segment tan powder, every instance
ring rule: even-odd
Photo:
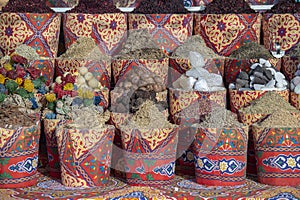
[[[267,92],[261,97],[251,102],[252,103],[248,106],[240,109],[239,112],[250,114],[270,114],[276,112],[281,112],[285,110],[289,111],[290,112],[299,112],[295,107],[291,106],[288,102],[284,100],[284,98],[277,93],[275,92]]]
[[[170,123],[162,112],[160,112],[156,105],[155,105],[153,101],[147,100],[139,107],[139,110],[135,113],[130,121],[125,125],[127,128],[136,129],[146,129],[167,128],[172,128],[175,126],[174,125]]]
[[[279,112],[275,112],[268,116],[266,119],[259,123],[257,125],[261,127],[273,127],[271,128],[280,127],[300,127],[300,120],[294,115],[287,111],[283,111]],[[299,114],[298,117],[300,116]]]
[[[102,53],[95,42],[94,39],[85,37],[81,37],[77,39],[76,42],[71,45],[64,54],[60,56],[60,58],[67,59],[73,59],[92,60],[110,60],[110,57]]]
[[[190,37],[184,42],[184,44],[180,46],[176,49],[172,55],[174,57],[184,58],[188,59],[189,57],[189,52],[191,51],[196,52],[200,54],[205,58],[217,58],[221,57],[212,50],[211,48],[207,47],[203,39],[199,35],[195,35]]]
[[[212,110],[209,114],[206,115],[203,122],[199,124],[194,125],[194,126],[199,127],[199,126],[203,128],[231,128],[244,127],[244,125],[238,121],[237,116],[237,115],[230,111],[224,108],[218,106],[213,109]]]

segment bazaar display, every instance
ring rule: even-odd
[[[300,2],[296,0],[175,0],[105,0],[101,1],[83,0],[49,0],[35,1],[0,0],[0,199],[183,199],[300,199],[300,52]]]

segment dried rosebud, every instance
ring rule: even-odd
[[[11,60],[16,63],[25,64],[29,63],[28,62],[26,58],[22,56],[15,54],[11,56]]]
[[[13,79],[13,80],[17,78],[17,75],[14,70],[10,70],[12,71],[8,71],[6,75],[8,78]]]
[[[34,79],[38,78],[41,74],[41,70],[38,69],[33,67],[30,67],[26,69],[32,78]]]
[[[75,82],[75,77],[73,76],[69,73],[70,74],[68,74],[64,77],[64,81],[67,83],[71,83],[74,84]]]
[[[16,72],[15,72],[17,77],[19,78],[23,78],[26,74],[26,72],[24,68],[20,66],[16,66]]]
[[[7,71],[5,68],[1,67],[0,68],[0,74],[1,74],[5,77],[6,77]]]

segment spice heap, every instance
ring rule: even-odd
[[[299,13],[300,11],[300,3],[295,1],[296,0],[279,0],[277,4],[276,4],[271,8],[272,9],[266,12],[281,14],[286,13]]]
[[[270,128],[270,127],[274,128],[279,127],[300,127],[300,120],[298,119],[289,112],[283,110],[280,112],[275,112],[269,115],[267,118],[260,122],[254,125],[257,125],[255,126]]]
[[[46,0],[21,0],[23,1],[17,0],[9,0],[9,1],[2,9],[3,12],[7,12],[24,13],[52,13],[55,12],[46,5]]]
[[[14,129],[21,127],[27,127],[31,126],[35,124],[35,122],[29,115],[25,113],[20,111],[19,108],[11,105],[7,105],[1,104],[0,107],[0,126],[1,128]]]
[[[70,13],[84,13],[95,14],[114,13],[120,13],[120,10],[118,10],[111,0],[96,1],[94,0],[80,0],[77,6],[67,12]]]
[[[129,122],[128,121],[122,126],[126,126],[126,128],[137,129],[147,129],[166,128],[172,128],[175,126],[169,122],[166,117],[162,112],[161,113],[153,101],[147,100],[140,106],[138,110],[133,116]]]
[[[179,14],[188,13],[188,12],[184,7],[183,1],[181,0],[151,0],[153,1],[146,0],[142,0],[140,4],[133,12],[133,13],[144,14]]]
[[[87,129],[85,128],[92,129],[96,129],[103,128],[110,117],[110,113],[108,111],[104,112],[102,107],[96,106],[91,106],[87,107],[75,105],[76,106],[72,106],[70,111],[68,114],[69,118],[71,119],[72,123],[68,124],[67,127],[70,128]]]
[[[292,91],[297,94],[300,94],[300,62],[297,67],[297,71],[295,73],[295,77],[291,80],[290,87],[291,91]]]
[[[255,10],[251,9],[251,8],[247,2],[243,0],[225,0],[227,1],[221,0],[214,0],[206,6],[206,9],[201,13],[212,14],[244,14],[255,13]]]
[[[191,50],[192,52],[196,52],[200,54],[205,58],[217,58],[221,57],[217,54],[210,48],[206,46],[205,42],[200,35],[195,35],[190,37],[187,40],[175,50],[172,55],[174,57],[185,58],[189,58]]]
[[[173,83],[173,87],[176,88],[185,90],[190,91],[188,90],[207,91],[216,91],[225,90],[225,88],[223,85],[223,80],[221,75],[212,73],[202,67],[206,66],[203,58],[202,55],[196,52],[190,52],[190,59],[192,68],[189,70],[183,75]]]
[[[23,57],[30,61],[33,60],[38,60],[40,59],[39,55],[34,48],[31,47],[24,44],[19,45],[17,48],[16,48],[14,53]]]
[[[236,84],[232,83],[229,86],[230,89],[245,90],[283,90],[287,89],[288,83],[285,79],[285,76],[280,72],[276,71],[269,61],[266,60],[261,58],[260,60],[259,58],[259,63],[255,63],[251,65],[251,69],[248,73],[244,71],[241,71],[238,75],[236,80]]]
[[[121,53],[120,51],[120,55],[137,50],[142,49],[146,47],[150,49],[159,49],[159,48],[155,43],[152,37],[147,29],[132,29],[134,30],[129,30],[129,35],[124,44],[123,42]]]
[[[63,54],[58,58],[67,59],[72,59],[91,60],[110,60],[110,58],[101,52],[99,48],[95,42],[94,39],[86,37],[81,37],[77,39],[76,42],[71,45],[64,54]]]
[[[160,50],[159,49],[147,48],[144,48],[133,51],[130,51],[125,54],[119,55],[114,58],[118,59],[161,59],[166,57],[164,53]]]
[[[153,73],[151,73],[141,68],[134,68],[125,74],[124,78],[120,79],[112,93],[114,96],[111,103],[112,104],[111,108],[113,112],[124,113],[135,109],[136,105],[140,105],[141,101],[145,101],[145,99],[153,99],[153,97],[156,99],[158,93],[162,92],[166,90],[166,88],[161,78]],[[145,92],[138,92],[143,91]],[[138,101],[139,103],[135,102]]]
[[[291,106],[288,102],[284,100],[282,96],[281,96],[275,92],[267,92],[261,97],[251,102],[252,103],[248,106],[240,109],[239,112],[250,114],[269,114],[277,112],[287,111],[291,113],[297,113],[299,112],[295,107]]]
[[[137,3],[135,2],[138,0],[113,0],[114,4],[117,8],[120,7],[128,7]]]
[[[273,58],[269,51],[262,45],[260,45],[254,42],[250,42],[246,43],[236,50],[235,50],[231,53],[229,57],[237,59],[257,59],[262,58],[266,60],[271,59]]]
[[[159,59],[164,58],[166,57],[162,50],[159,49],[155,44],[155,43],[152,38],[147,29],[140,29],[136,30],[130,31],[129,36],[124,44],[123,43],[122,49],[120,53],[113,58],[117,59]]]
[[[231,128],[244,127],[244,125],[242,123],[238,122],[237,115],[232,112],[221,107],[215,107],[210,113],[205,116],[203,122],[202,122],[199,124],[194,124],[193,126],[205,128]]]

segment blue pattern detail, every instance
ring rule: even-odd
[[[157,166],[159,167],[154,168],[153,172],[157,174],[169,176],[167,177],[170,177],[174,175],[175,167],[175,162],[171,162],[167,164],[162,166]]]
[[[23,172],[31,173],[37,170],[38,158],[38,156],[33,156],[35,157],[30,157],[25,160],[21,161],[16,164],[10,165],[9,168],[10,171],[14,172],[25,173]]]
[[[137,167],[136,170],[138,172],[141,174],[145,174],[145,170],[143,164],[141,167]]]
[[[132,193],[124,195],[125,196],[115,197],[117,198],[112,198],[112,200],[120,200],[126,198],[130,199],[131,198],[137,198],[139,200],[148,200],[148,198],[144,196],[145,195],[141,192],[132,192]]]
[[[182,155],[183,161],[186,162],[190,163],[194,163],[194,156],[192,151],[188,149],[189,150],[185,150]],[[193,156],[188,156],[191,155]]]
[[[193,1],[191,0],[184,0],[184,5],[185,7],[189,7],[193,6]]]
[[[208,159],[205,157],[201,157],[201,158],[195,155],[194,157],[195,159],[195,167],[198,169],[204,170],[209,172],[213,171],[216,166],[217,163]]]
[[[233,174],[239,171],[245,170],[246,164],[245,162],[241,162],[234,159],[230,159],[228,160],[224,159],[220,160],[211,160],[206,157],[199,157],[195,155],[195,163],[196,169],[198,169],[209,172],[216,171],[221,171],[222,174],[226,173],[229,174]]]
[[[287,155],[281,154],[275,157],[270,157],[266,159],[263,160],[263,164],[267,166],[273,167],[274,168],[278,168],[282,170],[290,170],[288,169],[295,170],[300,170],[300,155],[292,156],[294,155]]]
[[[298,198],[297,198],[291,194],[289,193],[281,193],[273,197],[267,199],[270,200],[276,200],[280,199],[291,200],[298,200]]]

